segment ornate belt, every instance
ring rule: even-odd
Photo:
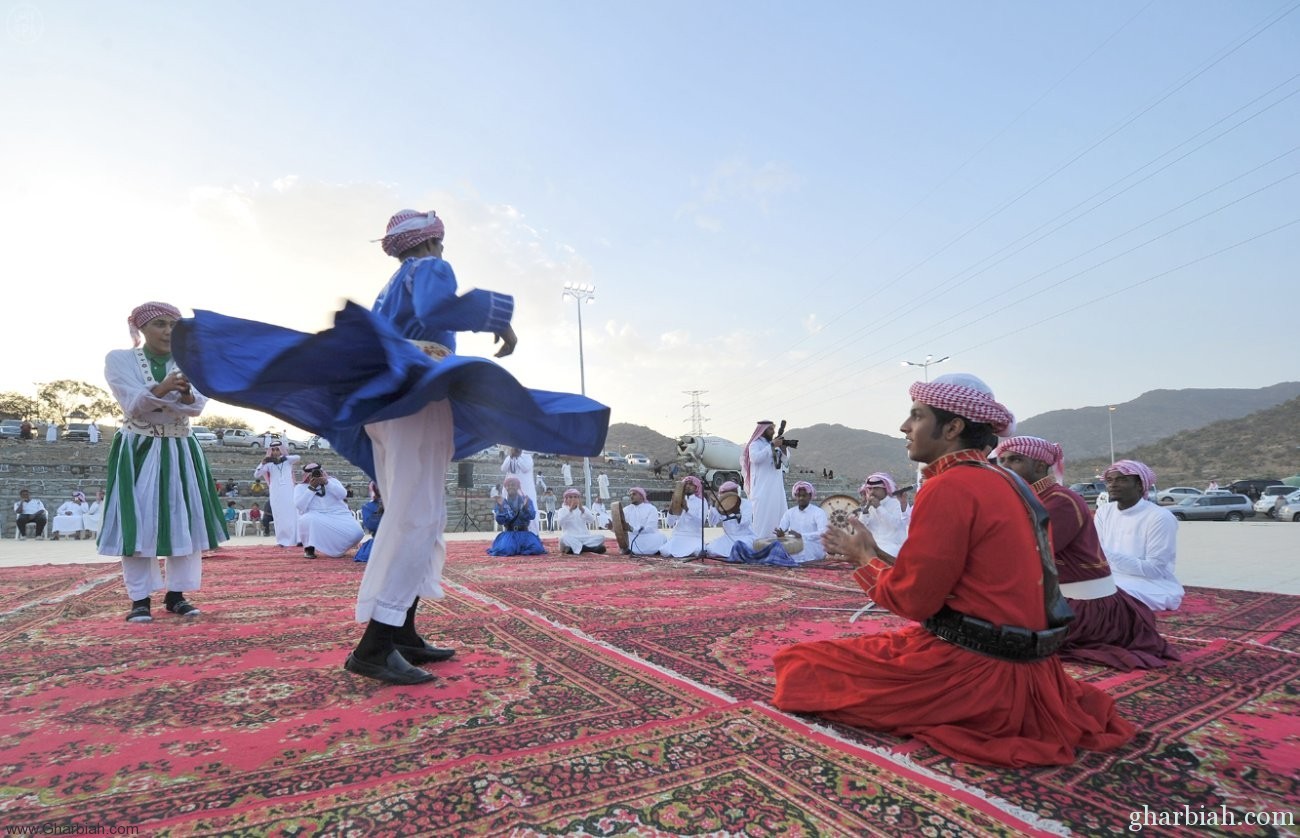
[[[188,437],[191,433],[188,421],[167,424],[149,423],[127,418],[121,429],[135,434],[156,437],[168,437],[173,438]]]
[[[453,354],[449,348],[436,342],[409,339],[407,340],[429,357],[436,361],[440,361]]]
[[[1014,626],[996,626],[989,622],[963,614],[945,606],[941,611],[924,621],[923,626],[936,636],[970,651],[996,658],[1016,662],[1024,662],[1044,659],[1056,653],[1064,642],[1068,631],[1068,626],[1036,631]]]

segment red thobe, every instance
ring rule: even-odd
[[[1159,633],[1154,615],[1150,608],[1130,594],[1115,586],[1088,507],[1081,495],[1060,485],[1050,475],[1034,484],[1033,488],[1051,517],[1050,531],[1059,579],[1075,617],[1060,653],[1063,660],[1106,665],[1125,671],[1137,668],[1158,668],[1180,658]],[[1092,593],[1087,599],[1077,596],[1069,589],[1083,582],[1091,582]]]
[[[971,652],[935,636],[918,624],[898,631],[862,637],[795,644],[775,654],[776,685],[773,704],[786,711],[813,713],[850,725],[910,735],[961,761],[1011,766],[1072,763],[1077,747],[1105,751],[1129,741],[1135,729],[1119,716],[1110,695],[1067,676],[1057,656],[1030,662],[1011,662]],[[1046,628],[1041,566],[1034,531],[1022,500],[1003,477],[982,468],[956,465],[961,460],[982,461],[980,452],[969,450],[949,454],[927,467],[925,489],[917,495],[909,536],[892,568],[876,559],[855,571],[854,578],[876,602],[896,614],[919,621],[934,615],[943,606],[993,623],[1037,630]]]

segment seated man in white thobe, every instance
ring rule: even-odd
[[[57,540],[63,535],[68,535],[80,540],[82,532],[85,528],[83,517],[89,510],[84,493],[76,490],[72,495],[72,499],[63,503],[58,509],[55,516],[49,521],[51,540]]]
[[[590,510],[596,522],[596,526],[600,528],[609,528],[611,521],[611,515],[603,502],[598,495],[593,501]]]
[[[896,556],[907,537],[907,524],[909,516],[905,516],[900,503],[896,498],[897,488],[891,476],[883,472],[876,472],[867,477],[859,492],[864,504],[861,520],[874,537],[876,542],[886,553]]]
[[[341,556],[359,544],[364,534],[360,524],[346,502],[347,490],[340,481],[328,475],[318,463],[311,462],[304,467],[304,482],[295,486],[294,497],[299,538],[304,546],[304,558],[316,558],[318,554],[331,557]]]
[[[1146,497],[1155,484],[1155,475],[1146,464],[1132,460],[1121,460],[1108,467],[1103,474],[1110,502],[1098,506],[1094,519],[1102,549],[1109,563],[1115,584],[1153,610],[1177,610],[1185,592],[1175,575],[1178,521],[1169,510],[1150,502]]]
[[[788,508],[782,517],[776,531],[777,538],[792,534],[798,534],[803,540],[803,550],[792,557],[796,563],[801,564],[825,558],[825,550],[821,540],[823,531],[828,527],[828,516],[819,506],[810,503],[815,496],[815,488],[808,481],[798,481],[793,488],[792,496],[797,505]]]
[[[628,533],[628,552],[634,555],[647,556],[656,555],[668,539],[659,531],[659,510],[646,501],[646,493],[642,487],[632,487],[629,491],[630,505],[621,508],[625,527]]]
[[[700,555],[704,547],[703,530],[705,511],[701,480],[694,476],[686,476],[681,481],[683,494],[680,511],[675,514],[670,510],[669,521],[673,526],[671,537],[667,541],[659,550],[659,555],[670,558],[686,558]]]
[[[556,526],[560,532],[559,542],[561,554],[585,552],[606,553],[605,539],[603,535],[591,532],[590,527],[596,525],[596,519],[592,512],[581,504],[581,494],[578,489],[572,488],[565,491],[563,498],[563,504],[556,514]]]
[[[97,491],[97,499],[89,504],[88,511],[83,517],[84,537],[92,539],[96,538],[102,526],[103,516],[103,504],[105,497],[105,492],[102,488]]]
[[[750,499],[740,497],[738,484],[733,481],[727,481],[718,488],[718,506],[710,509],[710,526],[721,526],[724,534],[706,544],[706,556],[727,558],[736,544],[742,543],[751,548],[757,536],[753,529],[753,507]]]

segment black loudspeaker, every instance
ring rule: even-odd
[[[463,489],[469,489],[474,487],[474,463],[471,461],[463,461],[458,463],[458,478],[457,487]]]

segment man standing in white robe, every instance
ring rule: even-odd
[[[766,420],[758,423],[750,440],[742,451],[741,462],[746,492],[753,505],[753,529],[760,538],[772,536],[786,510],[786,496],[784,488],[784,476],[788,466],[787,450],[784,438],[775,436],[775,424]]]
[[[294,492],[298,537],[304,544],[304,558],[316,558],[318,554],[331,557],[341,556],[359,544],[364,534],[359,522],[346,502],[346,489],[341,482],[327,474],[318,464],[313,462],[304,466],[304,481],[295,487]]]
[[[514,476],[519,479],[521,492],[532,500],[534,509],[538,508],[537,482],[534,475],[532,455],[518,448],[510,448],[505,457],[500,469],[505,477]],[[529,524],[529,530],[535,534],[541,533],[539,523],[535,517]]]
[[[561,471],[563,482],[566,487],[573,485],[572,468],[568,462],[564,462],[561,467]]]
[[[254,471],[254,478],[263,481],[268,487],[269,503],[273,516],[277,546],[290,547],[298,543],[297,513],[294,498],[294,464],[300,460],[299,455],[293,454],[285,456],[280,442],[276,441],[269,446],[265,458]]]
[[[598,476],[597,480],[598,488],[598,496],[603,501],[611,499],[609,480],[606,474],[602,472]]]
[[[622,508],[623,521],[629,536],[629,552],[634,555],[648,556],[657,554],[667,541],[666,537],[659,531],[659,522],[660,518],[658,509],[646,501],[645,489],[633,486],[629,491],[630,505]]]

